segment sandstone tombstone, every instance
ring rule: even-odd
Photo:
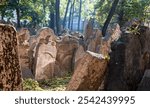
[[[88,38],[89,39],[93,34],[93,28],[91,20],[90,20],[86,26],[84,36],[85,34],[85,40],[86,42]]]
[[[57,40],[57,55],[56,59],[55,72],[55,76],[64,76],[66,73],[74,71],[73,70],[74,65],[73,63],[75,62],[73,62],[75,54],[75,52],[77,49],[79,45],[79,40],[75,37],[65,36],[64,35],[61,39]]]
[[[70,82],[69,83],[66,90],[69,91],[94,91],[99,89],[99,87],[103,81],[105,74],[107,66],[107,61],[103,56],[103,55],[95,53],[88,51],[87,51],[82,58],[78,63],[73,75]]]
[[[106,56],[108,56],[111,51],[111,44],[116,41],[120,38],[121,34],[120,26],[117,24],[115,24],[112,28],[108,30],[107,35],[103,38],[100,46],[98,50],[98,53],[100,53]]]
[[[36,47],[38,43],[37,42],[37,37],[35,36],[31,36],[29,40],[29,49],[28,53],[29,57],[29,67],[31,70],[33,74],[34,70],[34,63],[35,61],[34,60],[36,51]]]
[[[80,59],[81,61],[86,52],[85,51],[84,47],[81,45],[80,44],[75,54],[75,56],[74,63],[75,61],[74,65],[75,63],[74,67],[74,71],[76,69],[77,65],[80,61]]]
[[[44,27],[38,31],[36,36],[37,38],[37,42],[39,42],[41,38],[42,39],[46,39],[47,38],[49,40],[56,41],[56,35],[55,35],[53,30],[49,28],[45,27]]]
[[[55,64],[57,51],[56,46],[56,40],[55,40],[56,38],[53,31],[49,28],[43,28],[40,30],[39,31],[37,35],[37,42],[38,42],[36,46],[35,45],[35,49],[36,53],[35,51],[34,64],[34,70],[33,70],[35,75],[35,79],[38,80],[42,80],[52,78],[54,75]]]
[[[33,78],[33,75],[31,71],[30,64],[30,60],[29,51],[30,47],[29,42],[30,35],[28,29],[24,28],[21,29],[21,30],[17,32],[17,36],[19,40],[19,50],[20,62],[22,73],[22,77],[25,78]]]
[[[94,52],[98,52],[97,53],[99,52],[98,47],[99,46],[101,45],[102,39],[102,34],[100,30],[96,29],[95,30],[94,28],[92,37],[88,39],[86,43],[87,45],[87,50]]]
[[[21,31],[20,29],[18,33],[17,31],[17,34],[19,45],[24,45],[29,44],[28,41],[30,37],[30,34],[27,28],[22,28]]]
[[[21,73],[21,69],[19,63],[19,58],[18,49],[16,33],[15,29],[11,26],[10,25],[6,25],[0,24],[0,88],[3,90],[13,91],[14,90],[22,90],[22,84]]]

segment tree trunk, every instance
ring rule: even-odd
[[[46,18],[45,20],[46,12],[46,6],[45,5],[46,1],[44,0],[42,0],[43,10],[44,20],[43,24],[44,22],[43,26],[47,25],[46,24]]]
[[[118,15],[119,15],[119,19],[118,17],[120,27],[123,25],[124,21],[123,22],[124,18],[123,19],[124,15],[124,6],[125,0],[122,0],[120,4],[121,5],[121,9]]]
[[[50,14],[50,25],[49,25],[51,29],[53,29],[55,33],[55,16],[53,12],[51,13]]]
[[[68,27],[70,30],[71,26],[70,28],[71,18],[72,13],[71,15],[73,7],[75,3],[75,0],[74,0],[70,8],[69,18],[68,23]]]
[[[59,34],[60,32],[60,7],[59,9],[60,5],[60,0],[56,0],[55,8],[56,12],[56,33]]]
[[[50,20],[49,23],[49,27],[54,30],[55,33],[55,13],[54,6],[55,4],[52,0],[51,3],[49,7],[50,15],[49,16]]]
[[[78,32],[80,30],[80,26],[81,16],[82,4],[82,0],[80,0],[80,2],[79,13],[78,26]]]
[[[70,0],[68,0],[67,6],[66,9],[64,18],[63,23],[63,28],[67,27],[66,26],[66,19],[67,15],[70,2]]]
[[[74,14],[74,4],[73,7],[71,18],[72,18],[71,21],[71,30],[73,30],[73,26]]]
[[[5,7],[2,9],[1,10],[0,14],[1,12],[1,20],[4,20],[6,8]]]
[[[16,5],[15,7],[17,19],[17,28],[20,28],[21,27],[20,20],[20,0],[16,0],[13,2],[14,1],[10,1]]]
[[[1,14],[1,20],[4,20],[4,16],[5,14],[4,13],[6,12],[2,11]]]
[[[20,22],[20,10],[18,6],[16,9],[17,21],[17,27],[20,28],[21,27]]]
[[[120,0],[114,0],[114,1],[110,10],[107,18],[104,24],[102,31],[102,35],[105,36],[107,28],[115,12],[117,5],[119,1]]]

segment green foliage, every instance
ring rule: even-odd
[[[97,3],[95,6],[95,7],[97,10],[97,14],[96,18],[102,27],[108,15],[109,11],[111,8],[112,1],[108,0],[101,0],[98,2]]]
[[[82,18],[86,19],[95,18],[95,7],[94,7],[97,1],[98,0],[82,0],[82,13],[81,14]],[[79,3],[78,1],[77,8],[79,7]]]
[[[35,27],[37,25],[43,26],[48,25],[48,21],[50,21],[49,15],[51,14],[49,13],[54,13],[55,11],[55,2],[56,0],[21,0],[4,0],[8,2],[6,2],[0,5],[0,14],[2,17],[3,18],[9,18],[14,21],[16,21],[16,9],[19,9],[20,15],[20,17],[19,17],[22,23],[25,20],[30,23],[29,27]],[[82,9],[81,18],[84,19],[90,19],[90,17],[93,17],[94,19],[94,4],[95,4],[97,0],[82,0]],[[63,20],[66,8],[66,7],[68,0],[60,0],[60,16],[61,20]],[[79,0],[75,0],[75,9],[74,16],[76,16],[76,18],[79,14],[79,9],[80,4]],[[70,0],[72,1],[74,0]],[[70,7],[69,8],[70,10]],[[69,14],[69,11],[68,12]]]
[[[26,79],[24,80],[23,81],[23,90],[26,91],[42,91],[43,90],[40,86],[39,88],[39,83],[36,81],[32,79]]]
[[[46,11],[49,10],[50,1],[51,2],[54,0],[28,0],[28,2],[25,0],[8,0],[7,3],[3,4],[5,5],[0,5],[0,11],[1,15],[3,12],[4,17],[13,19],[14,17],[15,19],[15,14],[13,13],[17,10],[15,9],[19,9],[20,13],[20,20],[26,20],[30,21],[33,25],[42,24],[40,23],[45,23],[47,13],[48,14],[50,14]],[[45,12],[44,10],[45,8]]]
[[[134,18],[136,18],[144,22],[148,20],[150,16],[150,0],[120,0],[119,4],[118,5],[114,16],[111,22],[117,22],[115,21],[120,19],[117,19],[121,16],[119,16],[122,11],[123,13],[123,19],[122,19],[124,22],[132,20]],[[103,25],[108,15],[110,8],[111,8],[112,0],[100,0],[95,6],[95,7],[97,10],[97,17],[96,17],[100,24]]]
[[[148,16],[147,15],[147,11],[150,5],[150,1],[148,0],[125,0],[124,7],[123,8],[124,12],[125,16],[124,14],[125,19],[129,20],[133,20],[131,19],[136,18],[142,21],[145,21],[146,20]]]

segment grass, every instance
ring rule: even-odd
[[[64,77],[60,78],[55,78],[42,81],[38,82],[32,79],[27,79],[23,80],[23,90],[28,91],[65,91],[66,87],[69,82],[71,78],[71,75],[69,74],[65,75]]]

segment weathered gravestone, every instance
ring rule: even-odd
[[[76,49],[78,48],[79,42],[78,38],[77,38],[74,36],[70,37],[68,36],[64,36],[60,39],[57,39],[57,54],[56,58],[55,71],[55,76],[63,76],[67,74],[68,72],[72,72],[73,70],[74,65],[73,62]]]
[[[22,74],[23,79],[24,78],[33,78],[33,75],[31,71],[30,65],[30,61],[29,48],[30,50],[29,40],[30,36],[29,31],[27,28],[22,28],[21,30],[17,32],[17,34],[19,45],[19,50],[20,62]]]
[[[53,31],[49,28],[43,28],[40,30],[39,31],[37,35],[37,45],[35,46],[36,50],[34,60],[34,68],[33,66],[34,70],[35,78],[37,80],[43,80],[51,78],[53,78],[54,74],[54,70],[56,58],[57,51],[56,46],[56,41],[55,43],[56,37]]]
[[[66,90],[71,91],[93,91],[98,90],[100,86],[103,81],[107,67],[107,61],[103,56],[103,55],[95,53],[88,51],[86,52],[85,52],[82,58],[78,63],[76,67],[73,75],[71,80],[68,85]]]
[[[17,42],[16,33],[15,29],[11,26],[10,25],[6,25],[0,24],[0,89],[8,91],[15,90],[22,90],[22,84],[21,73],[21,69],[19,64],[18,47]]]

